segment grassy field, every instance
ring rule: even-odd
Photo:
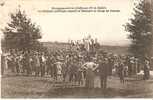
[[[72,84],[70,83],[65,83],[55,82],[50,78],[33,77],[19,76],[10,76],[8,77],[2,77],[1,84],[1,94],[2,98],[75,98],[94,98],[92,97],[101,98],[112,98],[135,97],[153,97],[153,79],[146,81],[139,81],[132,78],[127,80],[129,81],[124,84],[122,84],[120,83],[118,78],[117,77],[113,77],[108,79],[108,87],[105,91],[100,88],[91,89],[89,90],[82,87],[72,87]]]
[[[42,78],[26,77],[19,77],[15,76],[17,77],[8,77],[2,78],[2,87],[1,91],[2,93],[2,97],[20,97],[18,98],[23,97],[21,98],[28,97],[38,97],[36,98],[44,97],[43,95],[43,93],[44,95],[48,88],[49,89],[51,87],[52,87],[50,83],[49,79]]]

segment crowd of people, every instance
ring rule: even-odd
[[[101,88],[106,88],[107,86],[107,77],[110,76],[118,76],[120,80],[121,84],[125,82],[125,77],[129,77],[138,73],[142,70],[143,67],[142,67],[139,59],[135,57],[124,55],[116,55],[112,53],[104,52],[106,51],[101,50],[97,52],[93,55],[90,55],[90,53],[85,54],[81,54],[77,52],[73,52],[71,51],[67,52],[60,50],[50,53],[40,52],[32,50],[22,51],[13,50],[6,54],[3,53],[1,58],[2,64],[2,74],[4,74],[6,69],[10,69],[12,73],[16,73],[18,75],[23,75],[39,77],[43,77],[48,76],[52,78],[56,81],[65,82],[65,81],[77,83],[79,85],[83,85],[81,84],[85,83],[85,87],[89,88],[93,88],[94,86],[94,82],[95,76],[99,76],[100,78]],[[149,72],[150,67],[149,60],[147,59],[143,62],[145,62],[145,69],[146,73],[148,73],[145,77],[147,79],[149,78]]]

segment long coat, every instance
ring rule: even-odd
[[[104,62],[100,62],[99,65],[98,70],[99,68],[99,74],[101,78],[107,78],[109,72],[108,71],[108,63]]]
[[[86,71],[86,87],[89,88],[93,88],[94,86],[94,75],[95,77],[93,70],[90,68],[89,67]]]

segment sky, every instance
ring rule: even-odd
[[[128,32],[126,32],[123,26],[124,25],[125,25],[129,18],[131,18],[133,10],[134,4],[134,0],[38,0],[1,0],[0,3],[5,2],[3,6],[0,6],[0,28],[2,29],[8,24],[6,23],[10,21],[10,17],[9,14],[12,13],[16,12],[20,4],[20,9],[25,10],[25,12],[29,18],[31,18],[32,22],[35,23],[40,26],[42,35],[42,37],[41,41],[53,41],[66,42],[69,40],[80,40],[84,37],[90,35],[94,38],[97,38],[99,43],[106,45],[126,45],[130,43],[130,42],[127,38]],[[49,10],[53,7],[90,7],[88,6],[95,7],[105,7],[108,9],[120,10],[120,12],[106,13],[55,13],[37,12],[40,10]]]

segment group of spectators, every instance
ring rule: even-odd
[[[148,79],[149,75],[150,63],[148,59],[145,59],[144,64],[144,66],[142,67],[139,59],[135,57],[131,56],[123,55],[118,55],[110,53],[108,53],[104,51],[100,51],[91,56],[89,53],[88,53],[84,55],[77,52],[73,52],[71,51],[67,52],[59,50],[51,53],[40,52],[32,50],[22,51],[13,50],[6,54],[3,53],[1,57],[2,65],[1,70],[3,75],[4,74],[6,69],[10,69],[12,73],[14,73],[18,75],[25,75],[30,76],[43,77],[48,76],[52,78],[56,81],[61,81],[65,82],[65,81],[77,83],[79,85],[83,84],[84,82],[86,87],[90,88],[94,87],[94,82],[95,76],[99,76],[102,89],[107,87],[107,77],[110,76],[118,76],[122,84],[123,82],[124,84],[124,79],[125,77],[129,77],[138,73],[144,68],[147,74],[145,74],[144,79]]]

